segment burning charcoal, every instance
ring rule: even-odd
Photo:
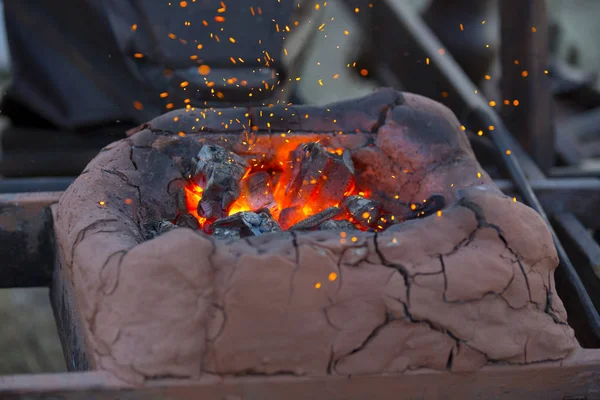
[[[183,187],[178,189],[177,194],[177,206],[180,213],[187,213],[187,204],[185,190]]]
[[[308,217],[295,224],[288,229],[291,230],[313,230],[318,228],[323,223],[334,218],[342,213],[342,209],[335,207],[330,207],[317,214]]]
[[[180,215],[176,222],[176,226],[189,228],[195,230],[200,229],[200,225],[198,221],[193,215],[189,214],[182,214],[184,215]]]
[[[375,200],[356,195],[350,196],[344,199],[342,206],[352,217],[357,223],[366,228],[377,226],[381,215],[382,207],[381,203]]]
[[[342,230],[346,231],[351,230],[357,230],[356,226],[351,222],[347,220],[335,220],[332,219],[325,221],[319,225],[318,230]]]
[[[242,181],[242,196],[244,196],[249,207],[254,211],[264,208],[272,209],[277,207],[277,206],[273,197],[273,188],[270,174],[266,172],[258,172],[248,176],[247,178]]]
[[[291,163],[289,181],[285,188],[284,208],[309,205],[314,211],[319,212],[332,205],[338,204],[343,199],[344,194],[353,189],[355,183],[354,174],[354,167],[349,152],[345,150],[330,151],[318,143],[307,143],[299,146],[291,155]]]
[[[226,165],[230,167],[231,174],[238,180],[242,178],[249,166],[247,162],[240,156],[217,145],[209,144],[203,146],[199,152],[196,158],[197,161],[194,175],[200,174],[209,175],[214,167],[220,165]]]
[[[233,234],[227,232],[228,230],[238,232],[239,237],[258,236],[265,233],[280,231],[281,228],[277,222],[271,216],[268,212],[262,212],[258,214],[253,212],[240,212],[230,216],[216,220],[211,227],[214,230],[213,235],[217,232],[220,237],[224,235],[228,237],[232,236]]]
[[[224,217],[232,204],[240,196],[240,189],[239,182],[247,171],[249,166],[245,160],[239,156],[219,146],[213,145],[204,145],[197,156],[197,161],[193,179],[199,186],[204,187],[202,198],[198,204],[198,214],[210,220],[216,219]]]
[[[445,204],[445,198],[441,195],[432,195],[426,200],[422,203],[415,203],[411,205],[411,211],[403,218],[406,220],[419,218],[426,217],[435,213],[443,208]]]
[[[284,208],[280,213],[279,218],[279,222],[282,228],[286,230],[290,228],[290,227],[306,218],[306,214],[303,211],[302,207],[298,206],[294,207]]]

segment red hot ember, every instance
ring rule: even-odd
[[[233,238],[253,236],[280,230],[342,230],[355,229],[376,231],[385,229],[389,224],[411,218],[406,216],[398,218],[384,211],[380,202],[365,197],[363,192],[357,192],[354,173],[354,166],[349,152],[345,149],[330,149],[316,142],[302,143],[284,159],[275,161],[272,165],[284,165],[284,170],[265,169],[266,165],[251,167],[244,158],[217,145],[204,145],[193,162],[195,167],[188,185],[185,189],[187,209],[190,215],[197,219],[201,228],[219,238]],[[424,216],[426,212],[419,212],[414,217]]]

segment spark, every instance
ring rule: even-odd
[[[204,76],[209,74],[210,72],[210,68],[209,66],[204,64],[198,67],[198,71],[200,75],[204,75]]]

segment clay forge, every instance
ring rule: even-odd
[[[195,378],[207,374],[224,376],[286,374],[318,376],[396,373],[419,369],[474,371],[488,364],[521,364],[562,360],[578,347],[553,281],[558,259],[548,229],[535,211],[502,194],[481,168],[456,117],[446,107],[420,96],[383,89],[369,96],[324,107],[281,106],[211,110],[186,109],[170,112],[130,132],[130,136],[103,149],[62,197],[55,211],[56,238],[61,254],[66,291],[80,320],[76,322],[87,368],[105,370],[122,379],[135,382],[164,377]]]

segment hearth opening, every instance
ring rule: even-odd
[[[445,202],[442,195],[434,195],[417,203],[410,204],[408,212],[399,215],[386,210],[381,202],[370,197],[369,188],[357,187],[355,176],[355,170],[350,151],[344,148],[330,148],[318,142],[309,141],[299,144],[292,152],[280,152],[266,163],[256,157],[247,159],[229,150],[214,144],[205,144],[191,161],[192,169],[188,175],[187,183],[179,193],[180,211],[174,221],[162,221],[157,229],[160,232],[180,226],[203,230],[216,238],[231,239],[253,236],[284,230],[356,230],[377,232],[384,230],[391,225],[441,212]]]

